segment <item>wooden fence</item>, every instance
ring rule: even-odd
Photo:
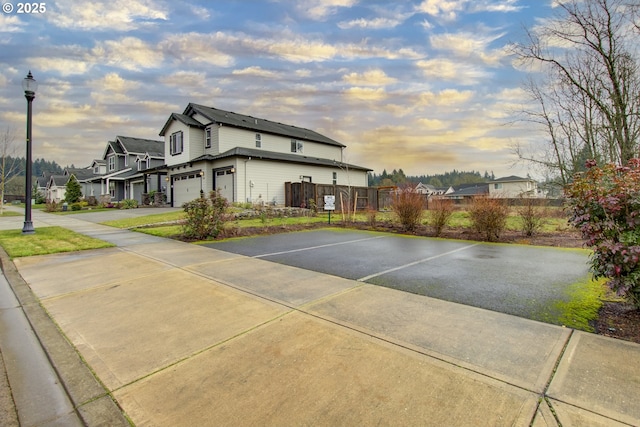
[[[360,187],[339,185],[323,184],[318,184],[306,182],[285,182],[285,206],[290,207],[310,207],[312,200],[320,211],[324,208],[324,195],[334,195],[336,211],[343,212],[343,203],[346,205],[344,211],[349,212],[353,211],[354,204],[357,211],[362,211],[370,209],[379,210],[379,193],[378,188],[370,187]]]

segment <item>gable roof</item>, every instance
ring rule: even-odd
[[[123,136],[117,136],[116,139],[122,146],[125,152],[129,154],[140,154],[142,155],[148,153],[152,157],[157,157],[164,158],[164,141],[152,140]]]
[[[168,127],[171,123],[171,122],[175,120],[179,121],[188,126],[197,128],[204,129],[205,125],[204,125],[191,117],[184,114],[172,113],[166,122],[159,134],[160,136],[164,136]]]
[[[215,123],[250,130],[259,133],[267,133],[291,138],[316,142],[339,147],[346,147],[341,143],[312,130],[255,117],[218,109],[197,104],[189,103],[182,115],[173,113],[161,131],[160,135],[164,135],[169,124],[172,119],[178,120],[190,126],[196,126],[203,127],[204,125],[192,118],[192,114],[198,114],[210,120],[210,123]]]
[[[509,177],[504,177],[496,179],[490,182],[521,182],[534,181],[533,179],[529,178],[524,178],[516,176],[507,176]]]

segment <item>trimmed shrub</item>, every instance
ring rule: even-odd
[[[78,211],[82,209],[82,205],[78,202],[71,204],[71,210],[74,211]]]
[[[473,199],[469,213],[472,226],[476,232],[483,236],[486,241],[496,241],[500,237],[506,226],[506,222],[509,212],[509,208],[503,200],[496,198],[492,198],[480,196]]]
[[[192,201],[184,203],[182,207],[186,213],[186,217],[182,232],[184,237],[188,239],[203,240],[217,237],[224,227],[224,223],[231,217],[227,214],[227,209],[229,205],[227,199],[221,196],[219,192],[212,190],[206,198],[203,194],[198,198]]]
[[[421,222],[423,215],[425,204],[425,196],[414,189],[410,187],[406,187],[395,192],[392,196],[391,209],[397,216],[403,228],[407,231],[414,231]]]
[[[608,279],[608,286],[619,295],[627,298],[640,309],[640,159],[633,159],[625,166],[610,164],[599,167],[593,159],[586,162],[587,171],[576,175],[572,184],[566,188],[565,193],[568,198],[569,222],[580,230],[588,245],[593,251],[590,262],[595,278],[603,277]]]
[[[433,199],[430,204],[429,214],[429,218],[428,222],[434,229],[436,236],[440,236],[443,230],[447,225],[454,211],[454,206],[452,201],[447,199]]]

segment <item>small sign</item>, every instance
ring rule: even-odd
[[[324,198],[324,210],[329,210],[327,211],[335,210],[335,195],[325,195]]]

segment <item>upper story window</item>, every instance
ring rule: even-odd
[[[337,172],[333,172],[333,178],[332,176],[333,185],[337,185]]]
[[[295,140],[291,140],[291,152],[294,153],[302,153],[303,151],[303,142],[301,141]]]
[[[140,159],[139,162],[138,166],[138,170],[142,170],[147,169],[148,165],[147,167],[148,163],[147,160],[143,159]]]
[[[129,157],[130,156],[126,155],[124,157],[124,163],[125,167],[128,167],[129,165]]]
[[[503,184],[501,183],[495,183],[494,185],[494,189],[497,190],[499,190],[503,188]]]
[[[257,148],[261,148],[262,146],[261,134],[257,133],[255,135],[255,147]]]
[[[108,157],[108,170],[110,171],[114,171],[116,166],[116,158],[115,156],[112,156]]]
[[[212,143],[211,140],[211,127],[207,127],[205,130],[205,148],[210,148]]]
[[[171,155],[175,155],[179,154],[183,152],[183,133],[181,130],[170,135],[170,153]]]

